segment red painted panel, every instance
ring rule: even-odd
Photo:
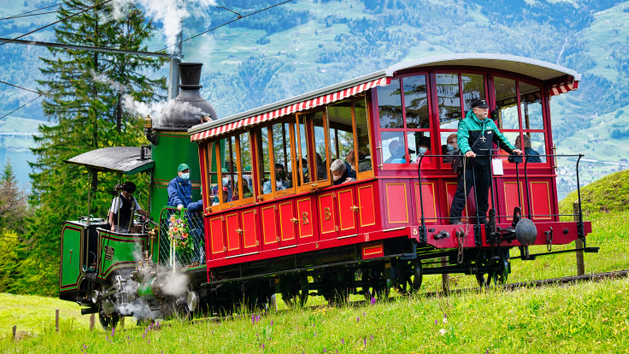
[[[280,222],[279,220],[280,228],[280,240],[283,244],[288,241],[292,241],[295,240],[295,233],[296,217],[292,201],[280,203],[278,205]]]
[[[457,186],[457,181],[453,182],[446,182],[447,200],[447,216],[451,215],[450,214],[450,210],[454,196],[456,192]],[[464,208],[462,215],[462,219],[467,219],[468,211],[469,210],[471,214],[475,214],[473,195],[468,196],[468,201],[467,208]],[[473,189],[471,193],[473,194]]]
[[[238,213],[232,213],[225,216],[226,222],[227,244],[227,248],[228,252],[236,251],[240,251],[240,241],[241,233],[238,231],[241,231],[239,220]]]
[[[258,233],[256,220],[257,210],[252,208],[251,210],[243,211],[242,216],[243,241],[245,252],[250,251],[258,247],[259,245]]]
[[[544,216],[533,217],[533,220],[551,220],[551,206],[550,201],[551,201],[549,181],[539,181],[537,182],[530,182],[531,207],[533,215],[546,215]]]
[[[315,236],[314,235],[314,227],[316,220],[316,215],[313,215],[312,210],[313,212],[312,200],[309,196],[308,198],[300,199],[296,201],[297,207],[297,211],[299,222],[299,238],[303,239]]]
[[[385,194],[387,209],[387,219],[390,224],[404,224],[409,223],[408,203],[407,192],[405,183],[385,183]]]
[[[522,206],[522,212],[525,213],[524,204],[522,203],[518,203],[518,184],[520,187],[520,196],[523,197],[522,188],[522,184],[514,181],[509,182],[504,182],[504,197],[505,213],[507,216],[507,221],[513,221],[513,212],[514,208],[518,206]]]
[[[423,211],[424,217],[426,222],[435,222],[437,221],[436,217],[437,215],[435,195],[435,183],[422,182],[422,194],[420,199],[419,187],[419,183],[415,181],[414,185],[414,199],[417,205],[416,210],[416,215],[418,224],[421,220],[421,216],[422,210],[419,206],[420,201],[422,201]]]
[[[357,187],[357,192],[359,212],[359,224],[361,228],[372,226],[376,226],[376,207],[374,199],[374,185],[368,185],[364,186]]]
[[[218,216],[220,217],[213,218],[209,220],[210,227],[211,247],[211,254],[212,258],[216,258],[213,256],[226,252],[226,249],[224,241],[222,217]]]
[[[261,209],[261,218],[262,226],[263,242],[265,246],[270,244],[274,244],[278,242],[277,227],[276,219],[275,215],[276,213],[274,204],[269,206],[263,207]]]
[[[320,228],[321,238],[325,238],[336,237],[337,228],[333,193],[326,193],[319,196],[319,210]]]
[[[365,259],[380,257],[384,256],[383,244],[381,243],[376,243],[378,244],[364,245],[363,244],[362,251],[362,258]]]
[[[339,214],[339,226],[340,236],[348,234],[356,233],[356,215],[358,210],[356,205],[354,201],[354,192],[352,187],[337,191],[338,210]]]

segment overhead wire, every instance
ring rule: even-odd
[[[20,18],[25,17],[41,15],[51,13],[57,12],[58,11],[53,11],[37,14],[33,14],[31,13],[43,10],[60,5],[60,3],[56,3],[58,4],[51,5],[22,13],[20,14],[9,16],[2,18],[0,18],[0,21],[4,20]]]
[[[6,117],[19,110],[27,105],[44,96],[43,94],[39,94],[39,96],[33,99],[17,108],[6,114],[0,117],[0,120],[5,118]]]
[[[113,1],[114,0],[107,0],[105,1],[100,3],[68,16],[36,29],[27,33],[18,36],[3,42],[4,43],[0,43],[0,47],[14,40],[16,40],[26,36],[44,29],[58,23],[79,15],[90,10],[100,6],[104,5]]]
[[[182,40],[184,42],[191,40],[202,35],[227,25],[239,20],[268,10],[287,3],[294,0],[287,0],[280,3],[275,4],[260,10],[255,11],[251,13],[244,15],[244,16],[234,11],[224,7],[216,6],[219,8],[225,9],[238,15],[236,19],[231,20],[215,27],[214,27]],[[156,52],[161,52],[167,50],[169,47],[164,47]]]

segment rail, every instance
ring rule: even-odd
[[[205,263],[205,245],[203,219],[201,213],[191,213],[186,209],[182,209],[185,221],[188,227],[187,237],[190,238],[191,248],[178,252],[173,252],[172,245],[172,241],[169,232],[172,217],[178,218],[179,213],[179,209],[171,207],[164,207],[160,213],[159,228],[159,251],[158,264],[168,269],[172,269],[173,265],[177,268],[183,268],[197,265]]]

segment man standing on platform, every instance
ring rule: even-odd
[[[490,169],[490,157],[489,153],[495,143],[510,154],[522,155],[522,151],[513,147],[499,130],[492,119],[487,119],[489,108],[486,101],[482,99],[477,99],[471,102],[472,109],[468,112],[465,118],[459,122],[457,136],[457,143],[462,155],[465,155],[463,172],[458,175],[458,183],[450,211],[450,224],[461,224],[461,216],[469,193],[474,184],[477,203],[477,209],[480,223],[487,223],[486,216],[488,208],[488,193],[491,182]]]

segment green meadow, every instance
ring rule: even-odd
[[[138,326],[128,318],[124,327],[104,332],[97,323],[94,331],[89,331],[89,316],[80,316],[78,305],[50,298],[1,294],[0,299],[0,353],[31,353],[37,351],[52,353],[126,353],[134,351],[157,353],[353,353],[508,353],[516,351],[523,353],[629,353],[629,278],[613,279],[562,286],[523,289],[508,291],[498,288],[465,291],[459,294],[431,296],[427,294],[441,289],[441,276],[425,276],[422,291],[410,297],[392,295],[388,302],[356,303],[338,307],[319,306],[300,309],[283,309],[262,313],[235,312],[239,315],[222,321],[198,319],[188,323],[172,320],[149,326]],[[601,247],[599,253],[585,255],[586,273],[602,272],[629,268],[626,221],[629,216],[629,211],[611,214],[599,213],[590,215],[594,231],[588,238],[588,246]],[[510,282],[549,278],[576,274],[575,254],[569,253],[538,258],[534,261],[513,261]],[[452,289],[476,286],[473,276],[451,276]],[[60,309],[60,332],[55,332],[55,309]],[[17,325],[20,341],[11,341],[12,325]]]
[[[53,298],[21,295],[0,294],[0,353],[126,353],[130,352],[161,353],[484,353],[629,353],[629,278],[620,278],[558,286],[547,286],[539,288],[521,288],[510,292],[497,286],[479,290],[473,275],[450,275],[451,289],[468,289],[446,296],[441,294],[442,280],[440,275],[424,276],[422,290],[411,296],[401,296],[393,292],[387,301],[355,302],[337,307],[323,306],[324,300],[311,296],[307,305],[319,306],[288,309],[279,301],[278,309],[264,313],[236,310],[234,316],[220,321],[216,319],[196,319],[190,322],[171,320],[148,325],[136,325],[131,317],[113,331],[103,331],[97,321],[94,331],[89,330],[89,316],[81,316],[78,305]],[[629,269],[629,238],[626,182],[629,171],[623,171],[591,184],[582,190],[585,220],[591,221],[593,232],[587,237],[587,246],[600,248],[599,253],[585,253],[586,274]],[[533,261],[513,260],[509,283],[576,275],[576,258],[574,252],[540,257]],[[563,214],[571,213],[574,195],[569,195],[560,205]],[[55,309],[60,311],[59,333],[55,331]],[[545,246],[531,247],[531,254],[545,252]],[[571,245],[553,246],[553,251],[575,248]],[[12,328],[17,325],[18,341],[12,340]],[[512,250],[512,257],[519,255],[518,250]],[[357,295],[351,300],[361,300]]]

